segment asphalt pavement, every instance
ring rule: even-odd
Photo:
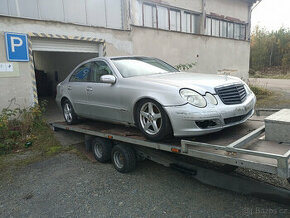
[[[260,78],[249,78],[250,84],[258,86],[272,90],[279,91],[287,92],[290,93],[290,80],[286,79],[278,79]]]
[[[290,205],[283,205],[211,187],[200,183],[188,176],[149,161],[139,162],[136,170],[129,174],[122,174],[117,172],[110,163],[106,164],[94,163],[75,154],[65,153],[32,164],[12,172],[10,176],[0,172],[0,211],[1,217],[240,217],[244,216],[269,217],[290,217]]]

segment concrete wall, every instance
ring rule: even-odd
[[[111,55],[120,55],[131,54],[133,50],[132,43],[130,39],[130,31],[124,30],[115,30],[103,28],[83,26],[71,24],[67,24],[58,22],[32,20],[16,18],[8,17],[4,17],[0,15],[0,31],[10,32],[27,33],[29,32],[61,34],[75,36],[94,37],[100,39],[105,39],[107,44],[107,52]]]
[[[134,49],[133,53],[137,55],[146,55],[150,56],[154,54],[154,56],[164,60],[173,65],[192,63],[194,62],[197,64],[190,71],[202,73],[223,74],[227,74],[237,76],[246,80],[248,79],[249,63],[249,54],[250,46],[249,42],[220,38],[188,34],[176,32],[172,32],[168,35],[168,31],[157,30],[148,28],[134,27],[132,31],[132,40],[134,45]]]
[[[234,0],[206,0],[206,7],[205,9],[207,14],[214,13],[220,15],[227,16],[238,19],[245,22],[248,22],[248,4],[246,1],[238,0],[232,1]]]
[[[33,100],[32,87],[32,83],[31,76],[29,71],[30,67],[26,62],[15,62],[19,69],[19,76],[11,77],[0,77],[0,113],[2,109],[7,107],[10,105],[9,101],[13,100],[11,105],[11,109],[19,106],[24,107],[28,107],[32,104]],[[0,63],[7,62],[5,48],[4,37],[4,33],[0,31]]]
[[[129,31],[115,30],[94,27],[80,26],[72,24],[68,24],[46,21],[41,21],[0,16],[0,62],[7,62],[4,38],[4,32],[13,32],[22,33],[35,32],[39,33],[43,32],[46,33],[61,34],[75,36],[93,37],[106,40],[107,50],[107,54],[112,56],[121,55],[128,55],[133,53],[133,47],[131,39],[131,34]],[[0,111],[9,105],[9,100],[15,98],[17,105],[12,106],[16,108],[18,104],[23,107],[27,107],[33,104],[32,82],[30,72],[30,67],[29,62],[13,62],[19,66],[20,76],[18,77],[0,78]]]

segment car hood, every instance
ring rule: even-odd
[[[207,92],[214,94],[215,92],[214,88],[220,86],[229,85],[235,83],[243,83],[239,78],[225,75],[202,74],[201,73],[179,72],[175,72],[171,73],[167,73],[157,74],[144,76],[132,77],[136,80],[139,80],[149,82],[157,83],[172,86],[179,88],[188,88],[197,91],[201,94],[205,94]]]

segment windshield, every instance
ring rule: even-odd
[[[127,78],[128,77],[141,76],[155,74],[171,72],[177,72],[178,70],[166,63],[160,60],[153,58],[137,57],[127,58],[129,57],[125,58],[115,58],[111,59],[112,61],[123,77]]]

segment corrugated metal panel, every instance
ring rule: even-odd
[[[9,0],[0,0],[0,14],[8,14],[9,13],[8,8],[8,2],[7,1]]]
[[[64,13],[63,4],[62,0],[48,0],[50,1],[43,0],[39,0],[39,10],[41,19],[47,20],[64,21]]]
[[[122,0],[106,0],[106,10],[107,26],[108,28],[112,28],[121,29],[123,25],[122,18]]]
[[[47,51],[68,52],[77,52],[94,53],[98,53],[99,49],[99,44],[95,42],[80,41],[74,40],[51,39],[44,38],[32,38],[32,49],[35,51]]]
[[[34,18],[38,19],[40,18],[39,16],[38,9],[37,0],[9,0],[8,3],[9,7],[10,15],[15,16],[29,18]]]
[[[123,8],[123,0],[0,0],[0,14],[19,17],[55,21],[59,21],[84,25],[105,27],[117,29],[123,29]]]
[[[64,5],[65,21],[73,23],[84,24],[86,24],[86,11],[85,4],[84,0],[63,0]]]
[[[107,0],[88,0],[86,1],[87,17],[87,23],[88,25],[97,26],[106,27],[106,20],[105,5],[105,1]]]

